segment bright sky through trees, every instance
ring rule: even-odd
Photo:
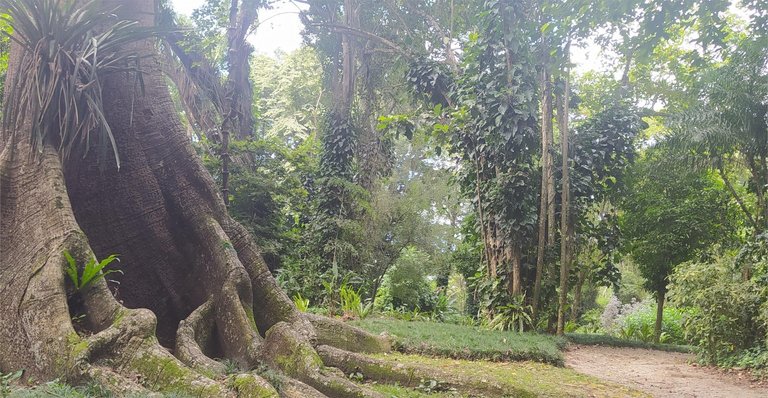
[[[298,17],[300,5],[290,2],[281,2],[275,5],[274,9],[261,11],[259,16],[262,25],[258,27],[256,34],[251,37],[249,41],[253,44],[257,52],[272,56],[279,50],[290,52],[300,47],[302,43],[301,32],[303,27]],[[203,4],[205,0],[172,0],[173,6],[177,12],[188,15]]]
[[[286,52],[290,52],[300,47],[302,43],[301,33],[303,26],[298,17],[298,10],[301,5],[288,1],[284,1],[275,5],[274,9],[261,11],[260,16],[263,25],[258,28],[255,35],[248,40],[254,45],[257,52],[272,56],[279,50]],[[577,72],[585,72],[591,70],[604,70],[609,67],[605,63],[609,61],[602,53],[600,48],[592,43],[581,47],[577,47],[572,50],[572,59],[576,66]],[[172,0],[173,6],[177,12],[188,15],[203,4],[205,0]]]

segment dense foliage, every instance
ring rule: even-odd
[[[698,345],[709,362],[752,367],[766,366],[766,225],[768,221],[768,59],[766,55],[766,14],[760,2],[694,1],[664,3],[623,0],[619,2],[475,0],[459,2],[437,1],[307,0],[300,9],[304,43],[296,52],[255,56],[244,38],[258,26],[258,11],[280,3],[252,0],[233,29],[228,1],[209,0],[189,16],[176,16],[165,1],[161,19],[166,35],[163,66],[191,140],[227,199],[230,213],[254,234],[272,273],[304,310],[363,318],[375,309],[400,318],[446,320],[496,329],[605,333],[619,338]],[[42,109],[46,115],[68,105],[66,97],[102,95],[86,78],[119,60],[123,72],[134,58],[115,60],[109,50],[126,36],[145,36],[128,25],[114,25],[112,38],[84,36],[70,46],[87,63],[74,63],[61,52],[39,53],[73,74],[70,82],[51,81],[51,98]],[[71,146],[72,137],[104,150],[111,136],[98,122],[98,109],[77,108],[82,119],[61,119],[61,146]],[[601,70],[588,70],[576,61],[583,47],[603,47]],[[36,40],[27,21],[2,17],[0,31],[19,30],[24,42]],[[10,40],[0,41],[0,69],[3,83]],[[37,130],[43,137],[58,126],[39,125]],[[94,23],[108,22],[108,12],[94,15]],[[78,133],[92,130],[104,133],[97,139]],[[39,70],[38,77],[48,82],[50,70]],[[31,101],[33,93],[24,93],[20,100]]]
[[[701,344],[711,360],[759,345],[759,322],[745,323],[765,301],[759,290],[760,260],[732,259],[739,246],[749,242],[741,252],[756,253],[764,247],[759,237],[765,220],[764,177],[767,99],[764,14],[756,2],[744,2],[746,13],[728,14],[729,2],[684,1],[659,8],[641,1],[552,3],[544,1],[391,2],[311,0],[301,12],[305,46],[291,54],[252,57],[253,135],[236,138],[229,146],[231,212],[258,236],[266,257],[283,287],[305,307],[340,313],[349,299],[406,319],[450,319],[504,329],[576,330],[646,341]],[[226,68],[226,4],[211,0],[185,23],[194,23],[201,40],[187,45],[206,55],[216,69]],[[574,70],[572,58],[583,42],[601,46],[613,62],[599,70]],[[197,134],[201,153],[218,179],[224,177],[216,135]],[[697,283],[717,274],[719,283],[699,287]],[[203,128],[198,119],[190,117],[191,130]],[[730,308],[743,312],[721,318]],[[682,294],[709,289],[713,294]],[[730,338],[717,335],[733,329]]]

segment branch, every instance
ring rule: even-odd
[[[339,33],[347,33],[359,37],[375,41],[393,50],[397,53],[409,59],[413,59],[414,57],[395,43],[387,39],[366,31],[341,24],[331,23],[312,23],[307,21],[306,24],[313,27],[326,28]]]
[[[408,8],[411,11],[423,18],[424,18],[428,25],[431,27],[444,37],[448,39],[448,41],[444,46],[446,61],[451,68],[455,71],[458,71],[459,67],[458,62],[451,47],[451,42],[453,39],[452,32],[445,30],[433,16],[421,10],[410,1],[406,1],[405,4]]]
[[[718,161],[718,171],[726,186],[746,216],[751,225],[757,230],[758,228],[757,224],[741,198],[736,191],[727,176],[725,172],[721,161]]]

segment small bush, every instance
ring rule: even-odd
[[[648,343],[653,342],[654,338],[656,315],[656,303],[650,300],[639,302],[633,300],[626,304],[622,304],[617,297],[613,295],[600,316],[600,329],[588,331],[583,329],[575,331],[595,333],[601,332],[623,339],[643,341]],[[683,328],[683,323],[691,311],[670,306],[666,306],[663,313],[661,343],[674,344],[688,344]]]
[[[522,332],[527,327],[531,326],[532,320],[529,314],[532,310],[531,306],[525,304],[525,296],[518,296],[513,298],[511,303],[496,307],[494,316],[486,325],[489,329],[507,331],[517,331]]]
[[[381,290],[383,296],[379,298],[380,306],[398,309],[403,308],[407,311],[419,310],[419,312],[430,312],[435,308],[437,297],[426,276],[426,270],[429,266],[431,260],[429,255],[415,247],[410,246],[403,250],[394,265],[388,272]]]
[[[702,361],[716,364],[753,347],[765,345],[766,325],[760,321],[761,304],[766,302],[765,296],[766,292],[759,281],[752,280],[744,281],[741,273],[737,271],[732,257],[720,257],[709,263],[689,263],[679,266],[671,279],[670,297],[672,302],[678,305],[693,308],[684,323],[684,330],[689,339],[702,349]]]
[[[340,290],[341,308],[345,316],[350,317],[354,317],[360,319],[364,319],[371,313],[373,306],[373,302],[364,303],[359,292],[354,290],[351,286],[343,285]]]
[[[745,368],[760,372],[762,375],[768,373],[768,348],[761,346],[757,346],[723,358],[718,362],[718,366],[730,368]]]
[[[578,324],[574,332],[581,333],[596,333],[600,332],[601,328],[601,316],[604,311],[600,308],[594,308],[587,311],[582,315]]]
[[[303,312],[307,312],[310,306],[310,303],[309,299],[305,299],[301,294],[302,293],[296,293],[293,297],[293,301],[299,311]]]
[[[654,338],[656,315],[656,304],[651,301],[644,302],[634,310],[621,317],[617,320],[617,330],[616,334],[623,338],[632,339],[648,342],[653,342]],[[690,311],[668,306],[664,308],[662,323],[662,332],[660,342],[670,344],[687,344],[683,329],[683,324]]]

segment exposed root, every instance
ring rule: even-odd
[[[176,357],[188,366],[200,372],[213,372],[217,374],[226,374],[226,367],[221,363],[210,358],[211,354],[216,351],[216,347],[218,343],[215,339],[215,329],[214,319],[211,315],[213,308],[213,303],[208,301],[195,310],[189,317],[181,322],[177,331],[176,344],[174,352]]]
[[[509,393],[502,386],[467,378],[446,374],[438,370],[404,365],[400,363],[377,359],[327,346],[317,347],[317,352],[327,366],[332,366],[340,369],[347,373],[361,373],[366,379],[389,384],[396,383],[406,387],[416,387],[428,380],[434,380],[442,387],[453,389],[461,392],[473,394],[481,390],[485,396],[504,396]]]
[[[139,396],[151,396],[155,393],[147,389],[136,381],[117,373],[111,368],[104,366],[98,366],[94,365],[88,367],[84,373],[84,377],[104,387],[117,396],[126,396],[130,395]]]
[[[291,378],[287,378],[281,382],[280,395],[281,398],[326,398],[328,397],[306,384]]]
[[[246,373],[235,375],[229,378],[228,385],[236,392],[238,397],[269,398],[276,398],[280,396],[277,390],[265,379],[253,373]]]
[[[281,322],[272,327],[267,333],[262,349],[262,356],[268,364],[309,385],[322,393],[331,397],[348,398],[365,398],[382,397],[381,395],[357,385],[330,370],[324,368],[323,362],[314,349],[299,333],[293,330],[289,324]]]
[[[309,320],[316,332],[316,341],[318,345],[326,345],[349,351],[363,353],[383,353],[391,351],[391,344],[387,339],[382,337],[373,335],[361,329],[331,318],[310,314],[303,314]]]

